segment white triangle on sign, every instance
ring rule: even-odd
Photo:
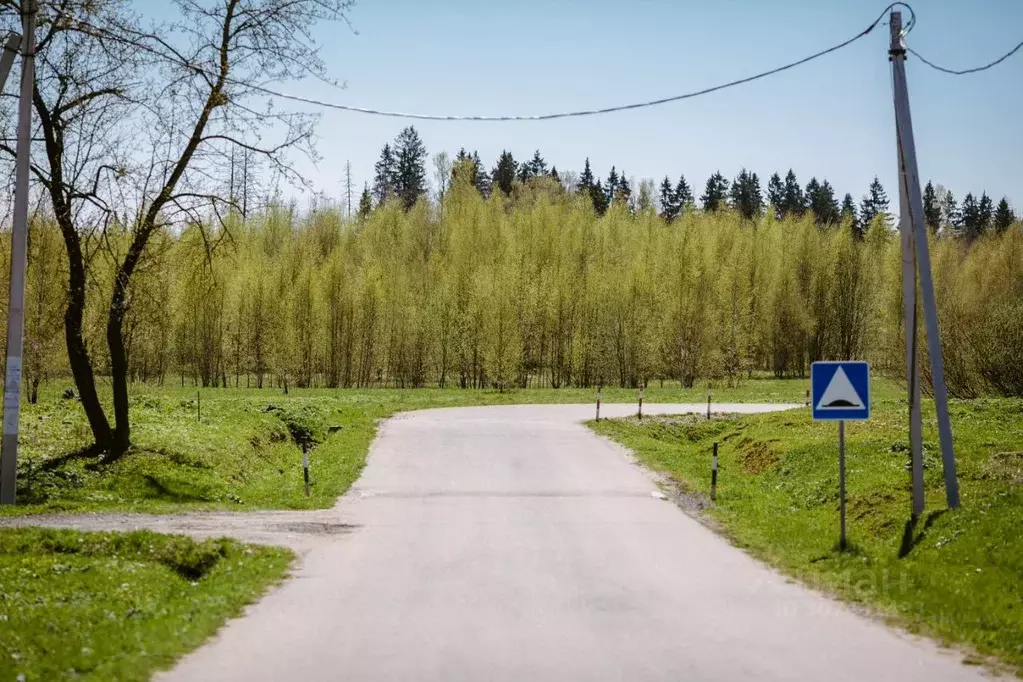
[[[856,409],[865,407],[862,400],[848,378],[841,365],[836,371],[823,394],[817,404],[816,410]]]

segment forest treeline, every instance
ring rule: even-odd
[[[821,226],[812,212],[782,217],[770,210],[752,222],[736,210],[684,210],[669,221],[651,206],[636,210],[619,201],[598,216],[589,198],[546,179],[517,185],[512,197],[496,191],[486,199],[474,188],[471,173],[457,173],[441,202],[416,201],[409,209],[397,197],[361,218],[347,219],[337,206],[276,206],[244,219],[232,214],[223,225],[196,225],[157,234],[130,285],[124,328],[130,378],[135,381],[223,386],[301,387],[438,386],[482,387],[644,385],[650,382],[737,382],[757,371],[803,377],[815,359],[866,358],[880,374],[904,376],[899,239],[884,214],[876,217],[860,238],[849,221]],[[1023,396],[1023,232],[1018,225],[971,241],[932,237],[934,270],[950,390],[957,397],[989,392]],[[62,332],[67,273],[59,229],[41,213],[31,224],[24,372],[31,393],[41,380],[70,376]],[[104,356],[105,300],[129,234],[111,229],[91,253],[85,339],[100,375],[109,373],[109,359]]]

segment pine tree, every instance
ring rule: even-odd
[[[360,219],[364,219],[368,217],[372,209],[372,196],[369,189],[368,183],[364,186],[364,190],[361,194],[358,211],[358,216]]]
[[[714,211],[723,205],[728,194],[728,182],[718,170],[706,181],[705,191],[701,198],[702,205],[704,211]]]
[[[780,177],[778,173],[774,172],[769,180],[767,188],[767,197],[768,205],[773,207],[776,216],[780,218],[783,214],[784,200],[784,188]]]
[[[793,170],[789,169],[785,178],[781,211],[783,215],[801,215],[805,210],[805,203],[802,191],[795,174]]]
[[[517,165],[511,153],[505,150],[503,150],[496,165],[492,171],[492,185],[495,186],[505,194],[510,196],[516,176]]]
[[[378,206],[383,204],[394,195],[397,169],[393,152],[390,144],[385,144],[381,152],[380,158],[375,165],[375,171],[373,193]]]
[[[923,194],[923,210],[925,223],[932,232],[937,232],[941,225],[941,210],[933,184],[929,181],[925,187]]]
[[[674,192],[674,204],[677,208],[677,215],[679,215],[687,210],[694,202],[693,191],[685,179],[684,175],[680,175],[678,182],[675,187]]]
[[[666,175],[660,186],[660,196],[661,216],[669,223],[673,221],[679,214],[679,207],[676,201],[676,195],[669,178]]]
[[[860,213],[861,228],[860,233],[865,235],[876,216],[888,213],[889,200],[878,178],[875,176],[869,187],[867,196],[862,199]]]
[[[993,219],[994,230],[999,234],[1003,233],[1016,221],[1016,217],[1009,205],[1007,200],[1004,196],[996,207]]]
[[[406,209],[410,209],[427,190],[427,176],[425,164],[428,155],[424,144],[414,126],[409,126],[401,131],[395,141],[396,171],[394,187],[395,195],[399,198]]]
[[[840,218],[843,222],[848,221],[851,228],[855,234],[860,234],[860,228],[854,199],[850,193],[846,193],[843,199],[840,211]]]

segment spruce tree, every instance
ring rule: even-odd
[[[486,171],[477,151],[474,151],[471,159],[474,169],[474,174],[473,185],[484,198],[488,198],[492,191],[492,185],[490,177]]]
[[[687,210],[694,202],[693,191],[685,179],[684,175],[680,175],[678,182],[675,187],[674,194],[674,204],[677,208],[677,215],[679,215]]]
[[[784,200],[784,188],[780,177],[778,173],[774,172],[770,178],[767,188],[767,200],[769,205],[773,208],[776,216],[780,218],[783,214]]]
[[[990,228],[994,210],[992,200],[984,191],[982,194],[978,206],[978,228],[981,233],[985,232]]]
[[[795,175],[793,170],[789,169],[785,177],[781,210],[783,215],[802,215],[805,209],[805,204],[802,190]]]
[[[600,179],[597,179],[596,182],[589,187],[589,191],[595,212],[599,215],[603,215],[606,211],[608,207],[608,199],[604,188]]]
[[[577,189],[581,194],[591,195],[593,186],[595,182],[594,176],[592,172],[588,156],[585,161],[584,168],[578,182]]]
[[[619,178],[615,192],[613,201],[622,203],[628,205],[632,196],[632,190],[623,170]]]
[[[704,211],[715,211],[723,205],[728,194],[728,182],[718,170],[708,178],[705,187],[705,191],[701,198],[702,206]]]
[[[492,186],[499,188],[505,195],[510,195],[516,177],[517,165],[511,153],[503,149],[500,155],[497,164],[492,171]]]
[[[373,195],[378,205],[381,205],[394,195],[396,176],[396,162],[390,144],[385,144],[379,158],[374,167],[375,171],[373,189]]]
[[[954,232],[958,230],[961,224],[961,214],[953,193],[947,189],[940,203],[944,224],[949,230]]]
[[[969,242],[975,239],[981,234],[980,223],[980,214],[979,205],[976,199],[971,193],[967,193],[962,204],[959,231],[960,236],[965,237]]]
[[[521,184],[526,184],[533,176],[532,168],[529,162],[524,162],[518,166],[518,172],[516,178]]]
[[[364,219],[368,217],[372,209],[372,196],[367,182],[364,187],[364,191],[361,194],[358,211],[358,216],[360,219]]]
[[[604,190],[606,203],[610,205],[614,199],[618,190],[619,180],[615,166],[612,166],[612,168],[607,179],[607,182]]]
[[[408,126],[400,132],[395,142],[396,171],[394,187],[395,195],[399,198],[406,209],[410,209],[427,190],[427,175],[426,168],[427,150],[414,126]]]
[[[847,221],[855,234],[859,234],[859,223],[854,199],[850,193],[846,193],[843,199],[840,211],[840,218],[843,222]]]
[[[817,225],[822,226],[837,223],[839,219],[839,207],[834,195],[834,189],[826,179],[822,184],[813,177],[807,186],[805,196],[809,210],[813,212]]]
[[[561,180],[560,176],[556,168],[556,166],[552,166],[549,176],[554,180],[560,184]]]
[[[932,232],[937,232],[941,225],[941,208],[939,204],[933,184],[929,181],[924,189],[923,196],[923,210],[925,223]]]
[[[759,216],[762,208],[762,196],[759,181],[756,173],[752,173],[743,168],[733,182],[731,186],[730,197],[732,207],[736,210],[746,219],[752,219]]]
[[[679,207],[676,201],[676,195],[669,178],[665,176],[660,186],[660,194],[661,216],[669,223],[673,221],[679,214]]]
[[[993,217],[993,225],[996,232],[1000,234],[1003,233],[1015,222],[1016,218],[1005,197],[1003,197],[998,204]]]
[[[865,234],[869,229],[875,217],[887,213],[889,205],[889,200],[878,178],[875,176],[869,187],[867,196],[862,199],[860,212],[861,230],[861,234]]]
[[[534,177],[541,177],[547,175],[548,171],[547,165],[540,153],[539,149],[537,149],[530,163],[531,175]]]

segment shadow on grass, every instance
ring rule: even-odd
[[[912,515],[906,523],[898,556],[900,559],[907,557],[923,538],[926,534],[926,531],[932,526],[934,522],[949,510],[947,508],[930,512],[924,520],[923,525],[919,533],[914,534],[919,523],[920,519]]]
[[[176,502],[207,502],[211,500],[208,496],[191,491],[179,490],[175,490],[170,487],[151,474],[146,474],[142,477],[146,485],[146,497],[153,499]]]
[[[103,450],[95,443],[66,454],[46,460],[40,464],[39,470],[45,472],[53,471],[62,467],[69,462],[79,459],[92,459],[101,455]]]

